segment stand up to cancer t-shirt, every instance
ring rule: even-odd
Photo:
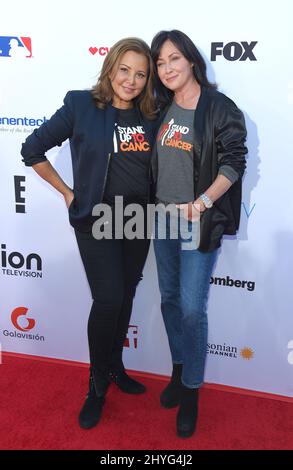
[[[194,137],[193,124],[195,111],[181,108],[174,100],[159,130],[157,139],[158,169],[158,174],[156,199],[165,203],[186,203],[194,200],[193,141]]]
[[[138,112],[133,108],[131,109],[119,109],[117,112],[117,120],[113,137],[114,151],[111,156],[108,170],[103,202],[113,205],[115,201],[115,196],[123,196],[125,203],[144,203],[148,202],[149,186],[149,169],[151,153],[151,148],[146,136],[144,127],[140,124]]]

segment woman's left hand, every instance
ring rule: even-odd
[[[183,204],[175,204],[178,209],[183,211],[183,216],[188,220],[194,222],[199,221],[201,213],[203,213],[206,209],[201,199],[199,198],[195,201]]]
[[[63,195],[67,208],[68,209],[70,205],[74,198],[74,194],[72,190],[69,187],[68,189]]]

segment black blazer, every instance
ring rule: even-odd
[[[29,136],[23,144],[21,152],[25,166],[31,166],[40,162],[46,161],[45,152],[56,146],[60,146],[69,137],[72,161],[74,188],[73,186],[74,199],[69,208],[69,218],[71,225],[81,231],[90,231],[95,219],[91,216],[93,206],[102,201],[105,186],[110,155],[113,150],[113,135],[116,116],[116,109],[109,105],[105,110],[97,108],[90,91],[69,91],[64,98],[64,104],[49,120],[44,123]],[[144,126],[146,137],[152,146],[155,130],[156,121],[147,121],[139,112],[140,124]]]

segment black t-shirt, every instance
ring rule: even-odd
[[[113,135],[114,151],[110,159],[105,189],[104,193],[103,202],[113,205],[115,201],[115,196],[123,196],[125,203],[146,203],[148,199],[149,187],[149,170],[151,151],[150,145],[146,138],[145,130],[140,122],[138,113],[134,107],[133,109],[119,110],[117,113],[117,121],[115,125],[115,130]]]

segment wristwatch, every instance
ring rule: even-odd
[[[213,205],[213,203],[209,197],[204,193],[202,193],[199,197],[202,201],[204,205],[207,209],[210,209]]]

